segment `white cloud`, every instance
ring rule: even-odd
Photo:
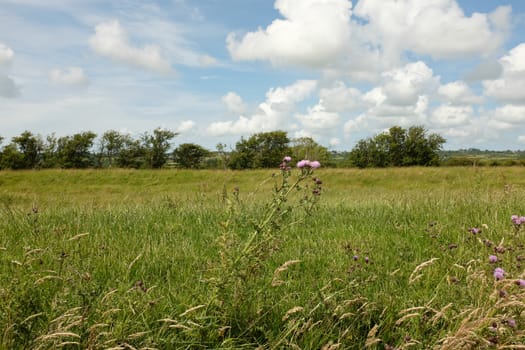
[[[382,89],[386,97],[389,104],[401,106],[414,105],[418,100],[419,96],[434,90],[438,85],[439,81],[439,77],[434,77],[433,72],[425,63],[421,61],[407,64],[403,67],[382,73],[383,81],[383,85]]]
[[[354,118],[349,120],[344,124],[343,129],[344,133],[348,136],[355,132],[358,132],[367,128],[368,126],[368,119],[366,115],[362,114]]]
[[[13,60],[14,55],[14,51],[9,47],[5,45],[0,43],[0,97],[13,98],[19,96],[20,92],[19,88],[12,78],[7,75],[7,71]]]
[[[239,95],[234,92],[228,92],[227,94],[222,97],[222,100],[226,105],[229,111],[237,114],[241,114],[245,112],[246,108],[246,107],[242,99]]]
[[[484,61],[479,64],[465,74],[465,80],[471,82],[486,80],[492,80],[500,78],[503,71],[502,65],[496,60],[490,60]]]
[[[337,147],[339,144],[340,146],[341,140],[338,138],[331,138],[329,141],[329,145],[333,147]]]
[[[450,104],[459,105],[477,104],[482,103],[482,97],[474,95],[474,94],[466,83],[462,81],[455,81],[450,83],[440,86],[438,90],[439,95],[445,100],[449,102]]]
[[[11,78],[7,76],[0,73],[0,97],[12,98],[16,97],[20,95],[20,91],[19,88]]]
[[[303,115],[297,115],[296,118],[300,120],[304,128],[311,130],[321,130],[334,129],[339,125],[340,121],[340,117],[338,113],[334,112],[326,112],[322,99],[318,104],[313,107],[308,108],[308,113]]]
[[[473,108],[470,106],[463,106],[443,105],[436,108],[432,113],[430,120],[436,127],[453,127],[460,126],[468,124],[471,120],[473,115]]]
[[[517,125],[521,125],[525,124],[525,105],[505,105],[498,108],[494,111],[494,118],[499,121],[505,122],[515,126]]]
[[[234,135],[242,135],[265,131],[270,131],[278,129],[286,129],[285,125],[289,120],[289,116],[293,111],[295,103],[302,101],[313,92],[317,85],[316,81],[312,80],[300,80],[290,86],[271,89],[266,93],[266,101],[260,104],[257,112],[249,117],[241,116],[235,121],[214,122],[209,125],[207,129],[208,134],[216,136],[229,134]]]
[[[49,75],[49,79],[51,83],[59,85],[80,86],[84,86],[90,84],[81,67],[70,67],[64,70],[56,69],[52,69]]]
[[[0,43],[0,67],[4,66],[4,67],[9,65],[12,62],[14,54],[13,50],[9,47],[5,45]]]
[[[194,121],[190,120],[185,120],[180,123],[176,129],[176,132],[180,133],[184,133],[188,132],[194,128],[196,124]]]
[[[201,55],[198,57],[199,65],[205,67],[212,66],[217,64],[217,59],[209,55],[203,54],[205,55]]]
[[[173,73],[170,63],[163,55],[159,46],[151,44],[140,48],[132,46],[129,40],[127,33],[117,20],[110,21],[101,23],[96,26],[94,35],[90,38],[89,42],[93,50],[99,54],[110,58],[118,62],[122,62],[127,64],[163,74]]]
[[[249,32],[239,39],[236,34],[230,33],[226,40],[230,55],[236,60],[268,60],[277,65],[284,64],[297,64],[312,67],[320,67],[331,64],[345,49],[350,38],[350,28],[351,2],[347,0],[276,0],[274,6],[282,15],[285,19],[276,19],[265,29],[260,28],[255,32]]]
[[[400,0],[394,1],[372,0],[360,0],[355,7],[354,14],[368,21],[366,25],[374,42],[382,47],[387,56],[397,56],[405,50],[409,50],[421,55],[429,55],[435,58],[453,58],[469,56],[486,55],[498,49],[503,43],[509,28],[511,7],[500,7],[491,14],[473,13],[470,17],[466,16],[455,0]]]
[[[525,103],[525,42],[511,49],[508,55],[502,57],[499,61],[503,68],[503,73],[501,79],[483,81],[484,90],[485,94],[504,102],[517,103]]]
[[[353,111],[363,107],[362,94],[360,90],[352,87],[347,87],[342,81],[336,81],[331,88],[321,88],[319,94],[325,108],[330,111]]]

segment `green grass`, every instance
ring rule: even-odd
[[[484,348],[519,345],[525,341],[525,292],[513,283],[524,275],[521,257],[525,257],[524,227],[517,232],[510,222],[511,214],[525,215],[525,167],[494,168],[422,168],[354,170],[321,169],[314,174],[323,180],[323,193],[317,207],[305,217],[299,206],[280,228],[274,228],[268,254],[255,261],[243,261],[231,268],[242,275],[217,289],[211,281],[228,273],[221,264],[221,243],[228,214],[227,200],[238,186],[240,201],[227,229],[235,234],[234,243],[243,244],[272,199],[273,170],[244,171],[54,170],[0,173],[0,349],[155,348],[161,349],[242,348],[360,349],[365,348]],[[507,273],[505,280],[496,282],[492,275],[495,265],[503,267]],[[497,253],[500,263],[489,264],[488,257],[500,243],[506,252]],[[291,260],[300,260],[276,274],[276,268]],[[468,232],[469,227],[481,227],[479,236]],[[511,318],[516,321],[515,329],[506,322]]]

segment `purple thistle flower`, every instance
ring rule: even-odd
[[[282,159],[284,160],[282,161],[287,163],[291,161],[293,159],[289,156],[286,156]]]
[[[368,256],[366,257],[365,258],[364,260],[366,261],[364,262],[368,264],[369,262],[369,257]]]
[[[356,255],[354,255],[353,258],[354,261],[357,261],[358,260],[358,256]]]
[[[473,228],[469,228],[468,231],[475,235],[480,233],[481,231],[482,230],[476,227],[471,227]]]
[[[516,225],[519,226],[524,223],[525,223],[525,216],[512,215],[511,217],[511,221]]]
[[[497,280],[502,280],[504,278],[505,272],[502,268],[498,267],[494,269],[494,278]]]
[[[310,165],[310,161],[308,160],[302,160],[298,162],[296,166],[301,169]]]
[[[515,284],[519,286],[521,288],[525,288],[525,280],[521,279],[519,279],[515,281]]]
[[[507,323],[509,327],[514,328],[516,328],[516,321],[514,319],[510,318],[506,320]]]
[[[489,262],[492,263],[496,263],[498,261],[498,257],[494,255],[490,255],[489,258]]]
[[[309,165],[312,169],[316,169],[320,167],[321,166],[320,162],[316,161],[311,161],[309,164]]]

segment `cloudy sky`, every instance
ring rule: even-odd
[[[137,134],[160,127],[180,132],[174,143],[193,142],[213,150],[218,142],[233,146],[241,138],[263,131],[286,130],[291,138],[309,136],[334,150],[350,150],[358,140],[377,134],[394,125],[404,126],[420,125],[447,138],[446,148],[525,149],[525,1],[517,0],[188,0],[0,0],[0,135],[8,141],[25,130],[44,136],[54,132],[59,136],[90,130],[100,134],[110,129]]]

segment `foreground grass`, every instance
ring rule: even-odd
[[[518,348],[525,340],[524,290],[515,282],[523,277],[524,229],[517,229],[510,221],[511,214],[525,214],[525,168],[426,168],[354,170],[320,170],[315,174],[323,179],[323,193],[316,209],[305,217],[299,208],[287,219],[298,224],[277,228],[278,238],[269,245],[271,251],[255,266],[259,269],[243,271],[236,285],[222,285],[218,295],[212,280],[228,271],[221,270],[221,238],[233,189],[240,189],[231,227],[242,242],[271,198],[273,171],[232,172],[228,171],[68,171],[0,172],[0,346],[6,349],[29,348],[182,348],[300,348],[304,349],[421,348]],[[492,274],[496,265],[506,271],[505,279],[496,281]],[[499,257],[496,264],[489,263],[489,254]],[[477,235],[468,231],[473,226],[482,230]]]

